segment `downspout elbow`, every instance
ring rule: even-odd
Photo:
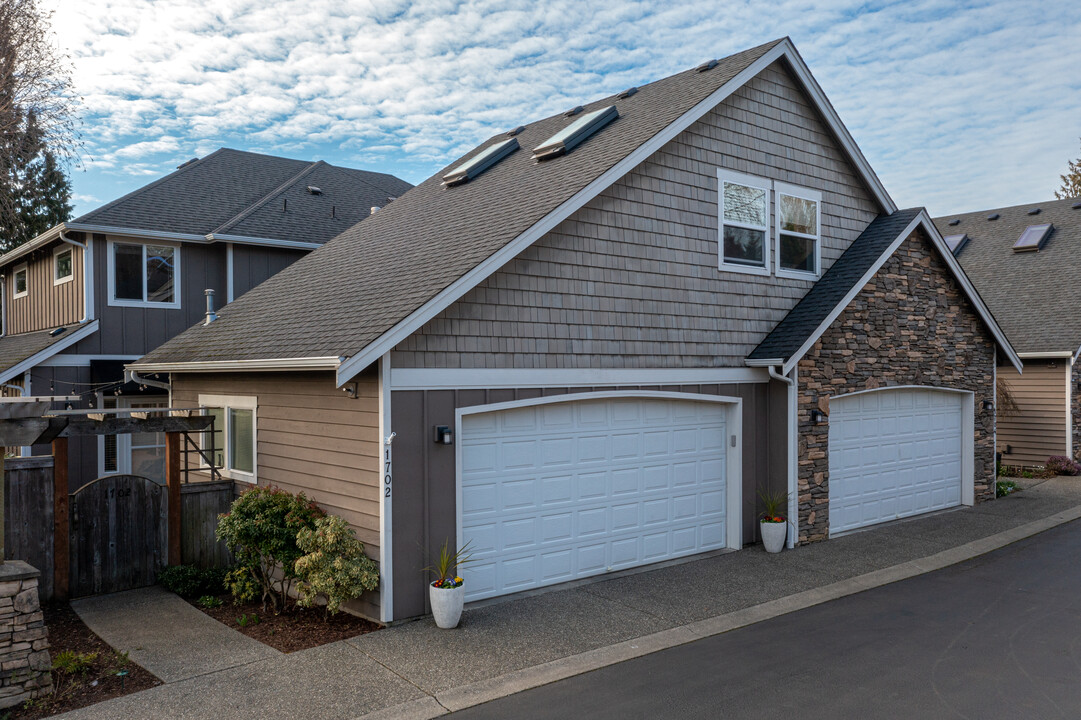
[[[133,382],[142,385],[167,390],[171,390],[171,384],[168,382],[164,382],[139,375],[137,372],[129,369],[124,369],[124,378],[126,382]]]
[[[793,382],[792,378],[788,377],[777,372],[776,366],[770,365],[768,368],[768,372],[771,378],[781,381],[787,385],[792,386]]]

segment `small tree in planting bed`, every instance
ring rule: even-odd
[[[300,595],[299,605],[309,607],[320,597],[325,599],[327,612],[332,614],[337,612],[342,602],[358,597],[364,592],[377,589],[379,584],[379,571],[377,563],[365,555],[363,543],[356,539],[354,531],[340,517],[329,516],[316,520],[314,529],[300,529],[297,539],[298,545],[306,554],[295,562],[295,571],[300,580],[297,587]]]

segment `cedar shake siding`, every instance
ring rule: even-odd
[[[373,368],[356,377],[358,398],[351,398],[336,387],[332,373],[267,373],[173,374],[172,406],[177,407],[198,407],[200,394],[253,397],[257,399],[256,423],[257,443],[256,470],[260,486],[276,486],[292,492],[303,492],[328,512],[343,517],[354,529],[370,557],[379,558],[379,424],[377,375]],[[353,609],[369,617],[379,617],[377,593],[363,596]]]
[[[798,364],[798,538],[801,543],[827,539],[829,531],[829,478],[828,421],[814,425],[809,418],[813,408],[829,413],[829,398],[858,391],[895,386],[939,387],[974,392],[975,501],[994,498],[995,460],[995,411],[982,409],[983,402],[994,398],[995,343],[948,269],[921,231],[909,237],[858,294]]]
[[[7,309],[6,331],[9,335],[54,328],[79,322],[83,317],[85,300],[83,257],[82,248],[58,241],[36,251],[5,268],[4,304]],[[54,250],[61,246],[72,251],[73,274],[70,281],[54,285]],[[27,268],[27,295],[14,299],[14,273],[25,261]],[[73,232],[72,239],[77,239]]]
[[[1016,413],[1009,414],[1003,409],[999,414],[997,443],[1003,465],[1043,465],[1050,456],[1067,455],[1068,420],[1067,415],[1067,396],[1070,373],[1070,362],[1068,358],[1054,359],[1025,359],[1023,375],[1010,366],[998,368],[999,377],[1007,382],[1018,409]]]
[[[822,271],[826,269],[878,214],[877,206],[802,91],[779,60],[516,258],[395,348],[393,367],[512,367],[519,368],[602,367],[742,367],[744,358],[811,287],[811,281],[719,271],[717,169],[723,168],[821,191]],[[771,254],[775,255],[775,231],[770,231]]]

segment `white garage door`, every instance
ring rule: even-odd
[[[831,534],[959,505],[962,500],[962,397],[959,393],[909,388],[866,392],[832,400],[830,404],[829,433],[829,514]]]
[[[657,398],[620,398],[557,402],[462,416],[460,509],[463,540],[472,543],[474,562],[468,565],[467,599],[475,600],[724,547],[726,542],[726,404]]]

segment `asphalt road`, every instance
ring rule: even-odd
[[[460,720],[476,718],[557,718],[561,720],[617,718],[801,718],[905,718],[1039,719],[1044,718],[1081,718],[1081,524],[1080,520],[962,564],[514,695],[452,715]]]

